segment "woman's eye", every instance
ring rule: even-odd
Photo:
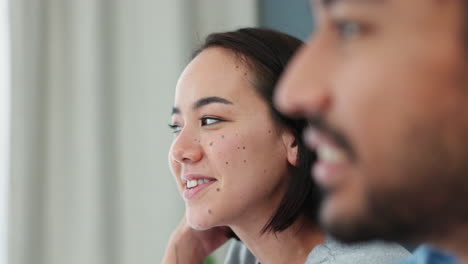
[[[363,29],[361,25],[357,23],[346,21],[341,21],[336,23],[336,27],[340,38],[345,39],[350,39],[358,37],[362,32]]]
[[[169,124],[169,128],[171,129],[174,134],[176,134],[180,132],[182,128],[180,125],[174,124]]]
[[[222,121],[221,119],[213,117],[203,117],[199,120],[201,121],[201,125],[203,126],[212,125]]]

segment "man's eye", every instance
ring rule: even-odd
[[[183,128],[179,125],[175,124],[169,124],[169,128],[171,129],[174,134],[175,134],[179,133],[182,129]]]
[[[211,125],[215,124],[222,121],[221,119],[213,117],[203,117],[200,119],[201,123],[202,126]]]
[[[347,21],[341,21],[336,23],[336,27],[340,38],[345,39],[349,39],[358,37],[362,32],[363,28],[360,24]]]

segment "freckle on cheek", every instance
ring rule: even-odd
[[[208,213],[211,214],[212,214],[212,213],[211,209],[208,209]]]
[[[228,163],[230,162],[226,162],[226,165],[230,164]]]
[[[244,160],[244,164],[245,163],[248,161]]]
[[[244,145],[243,147],[244,151],[246,148]]]
[[[224,135],[220,136],[224,139]]]
[[[213,142],[210,142],[209,145],[212,146],[213,144]]]
[[[220,190],[220,188],[217,188],[216,191],[219,192]]]

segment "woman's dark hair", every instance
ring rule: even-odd
[[[273,107],[273,92],[280,76],[293,55],[303,43],[299,39],[274,30],[259,28],[243,28],[232,32],[216,33],[209,35],[202,46],[194,53],[194,58],[204,50],[213,47],[220,47],[231,51],[250,69],[254,72],[253,85],[270,107],[273,118],[294,134],[298,148],[298,161],[297,166],[290,166],[291,174],[285,195],[275,213],[266,224],[261,232],[280,232],[291,226],[299,216],[305,216],[315,223],[317,217],[319,202],[319,190],[312,180],[310,174],[312,162],[316,159],[315,153],[310,152],[306,147],[302,139],[302,132],[308,122],[303,119],[292,119],[281,114]]]

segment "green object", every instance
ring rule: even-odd
[[[216,264],[215,258],[212,256],[208,256],[205,260],[203,264]]]

